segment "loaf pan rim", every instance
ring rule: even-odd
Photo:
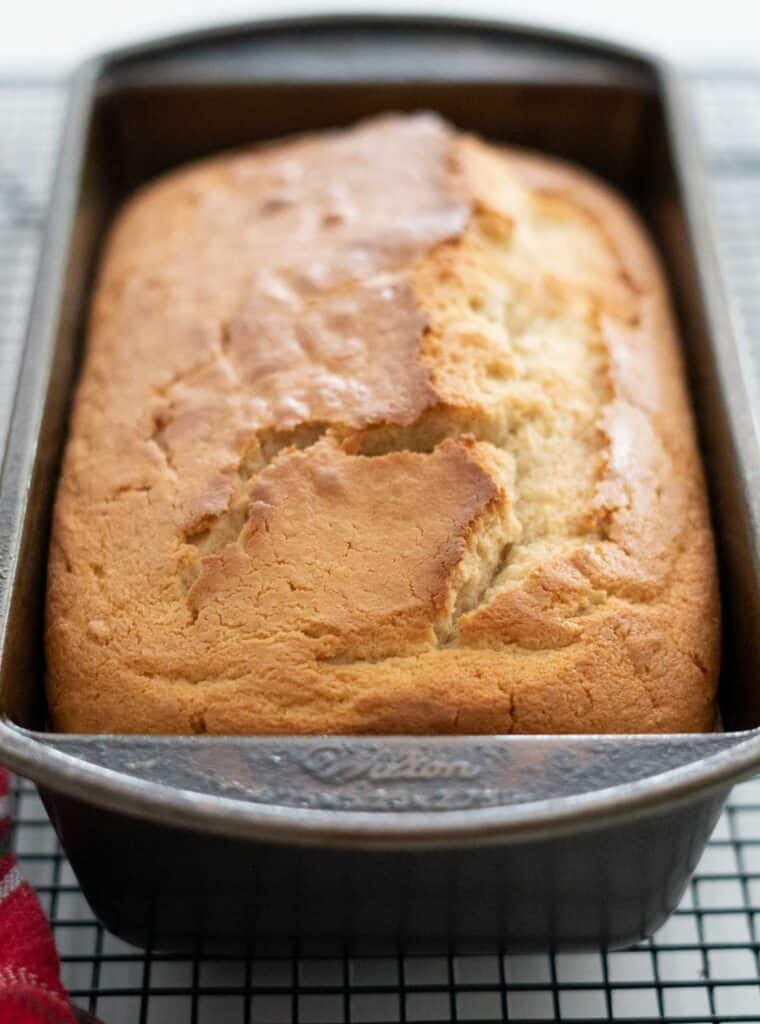
[[[510,19],[499,19],[486,16],[390,11],[382,14],[378,12],[317,12],[236,20],[221,24],[212,22],[181,32],[172,32],[97,52],[84,60],[73,71],[72,78],[119,70],[118,64],[159,56],[165,51],[176,51],[199,44],[223,42],[228,35],[232,40],[246,34],[264,35],[281,31],[352,28],[367,30],[384,28],[455,29],[513,35],[525,42],[554,44],[597,55],[639,64],[648,71],[673,71],[672,63],[646,48],[624,44],[600,34],[584,34],[579,32]]]
[[[729,747],[714,754],[640,780],[578,794],[525,803],[449,811],[382,811],[328,810],[266,804],[201,793],[140,779],[46,747],[40,759],[34,755],[44,745],[29,731],[0,718],[0,743],[7,765],[47,789],[94,804],[117,813],[193,831],[288,844],[394,848],[502,844],[572,834],[599,827],[600,819],[610,826],[661,812],[724,789],[755,773],[760,762],[760,728],[725,735]],[[633,742],[642,737],[627,733],[622,739]],[[286,737],[308,743],[309,737]],[[541,739],[569,740],[566,735]],[[193,742],[194,737],[177,737],[184,742]],[[395,737],[414,743],[415,737]],[[488,737],[458,737],[483,740]]]

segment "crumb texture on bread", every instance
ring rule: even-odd
[[[169,174],[132,197],[113,228],[94,300],[86,355],[55,510],[50,557],[46,633],[49,702],[55,727],[64,731],[174,733],[552,733],[695,731],[712,728],[717,674],[719,615],[714,554],[700,465],[663,274],[642,228],[623,200],[582,172],[550,158],[494,147],[456,132],[432,114],[382,116],[345,131],[306,137],[213,158]]]

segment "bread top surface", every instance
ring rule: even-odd
[[[718,603],[713,549],[697,451],[663,278],[644,232],[624,202],[581,172],[544,157],[494,148],[457,133],[432,114],[379,117],[342,132],[307,137],[211,159],[170,174],[132,198],[112,231],[93,306],[87,352],[57,499],[51,549],[46,633],[50,706],[55,726],[66,731],[265,733],[388,732],[631,732],[701,730],[712,725],[718,650]]]

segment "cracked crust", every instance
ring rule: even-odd
[[[622,200],[582,172],[547,158],[486,146],[427,115],[381,117],[344,132],[300,139],[208,160],[165,177],[133,198],[115,225],[95,296],[86,359],[57,499],[50,557],[46,637],[49,703],[55,727],[64,731],[183,733],[439,733],[700,731],[712,727],[718,663],[719,613],[713,547],[699,461],[664,279],[642,227]]]

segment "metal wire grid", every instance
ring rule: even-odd
[[[36,271],[41,225],[49,192],[52,165],[59,138],[64,92],[59,85],[51,83],[0,83],[0,454],[4,447],[13,395],[18,374],[22,339]]]
[[[694,78],[693,93],[710,174],[713,203],[718,227],[717,244],[744,340],[744,368],[751,389],[756,429],[760,438],[760,79],[747,73],[728,75],[715,74]]]
[[[17,781],[15,845],[23,871],[36,888],[52,924],[61,957],[63,978],[76,1004],[99,1015],[108,1024],[316,1024],[425,1021],[627,1021],[631,1024],[664,1021],[680,1024],[760,1022],[760,780],[736,787],[680,907],[666,925],[648,942],[624,952],[511,954],[495,948],[453,949],[445,957],[400,951],[394,956],[352,957],[337,948],[332,956],[316,956],[306,947],[289,956],[207,957],[200,948],[192,957],[139,951],[107,934],[94,920],[30,783]],[[59,128],[63,89],[52,82],[0,83],[0,447],[4,440],[38,251],[41,224]],[[711,73],[692,80],[720,227],[719,244],[745,341],[746,366],[760,397],[760,75]]]
[[[314,956],[305,948],[296,956],[205,957],[143,953],[108,935],[96,924],[57,845],[38,797],[30,783],[18,783],[16,846],[23,870],[36,887],[51,920],[62,959],[63,978],[76,1002],[113,1024],[220,1024],[226,1022],[253,1024],[331,1024],[340,1022],[596,1020],[642,1022],[666,1020],[686,1024],[760,1021],[760,783],[752,782],[736,788],[678,911],[651,941],[624,952],[503,954],[497,949],[452,950],[448,956],[399,953],[395,956],[349,957],[337,948],[332,956]]]

